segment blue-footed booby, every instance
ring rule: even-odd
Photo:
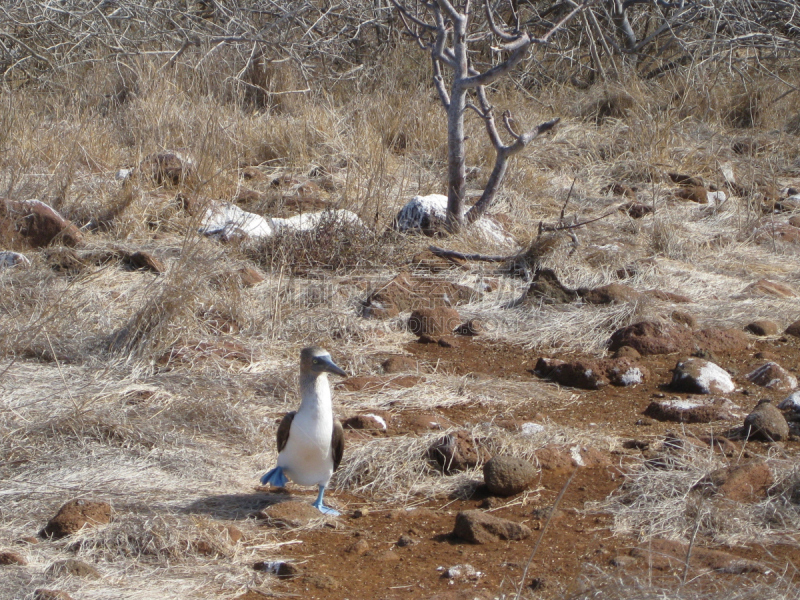
[[[307,347],[302,350],[300,356],[300,388],[301,402],[298,410],[286,414],[279,426],[277,433],[277,447],[279,453],[276,466],[261,478],[262,485],[285,486],[288,479],[300,485],[317,485],[320,493],[312,505],[325,514],[339,515],[338,511],[324,505],[323,500],[325,489],[333,473],[338,467],[342,459],[344,447],[343,425],[333,417],[331,392],[327,376],[328,372],[346,377],[346,372],[336,365],[327,351],[318,347]]]

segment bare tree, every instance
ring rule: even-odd
[[[541,37],[534,37],[521,28],[519,19],[512,28],[496,21],[491,0],[484,0],[485,30],[473,27],[473,14],[470,0],[455,3],[448,0],[420,0],[411,8],[397,0],[392,0],[408,32],[422,48],[429,51],[432,61],[434,85],[447,114],[448,126],[448,187],[447,227],[451,231],[456,231],[479,218],[492,204],[505,175],[510,157],[524,149],[537,136],[550,130],[559,122],[558,118],[548,121],[525,133],[516,133],[509,112],[503,113],[503,126],[512,139],[511,143],[505,144],[500,136],[494,114],[494,108],[488,100],[486,87],[507,74],[518,65],[534,44],[545,44],[557,30],[590,3],[577,4]],[[466,186],[464,117],[467,108],[475,111],[485,124],[487,134],[496,151],[496,161],[483,194],[473,207],[465,214],[464,205]],[[499,42],[494,49],[506,56],[505,60],[482,71],[475,68],[470,59],[471,46],[477,46],[488,41]],[[443,75],[443,70],[450,70],[449,90]]]

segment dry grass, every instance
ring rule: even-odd
[[[251,570],[252,561],[280,557],[282,536],[257,527],[250,516],[265,500],[251,491],[261,471],[274,460],[275,419],[297,404],[296,353],[310,342],[328,347],[352,374],[375,374],[386,354],[401,354],[411,335],[404,330],[404,315],[384,322],[363,320],[358,310],[368,291],[390,278],[429,242],[386,231],[398,208],[413,194],[442,193],[447,160],[443,112],[430,88],[427,61],[402,46],[393,57],[310,93],[287,93],[304,86],[306,74],[288,62],[270,63],[249,78],[263,82],[267,93],[256,93],[227,71],[239,58],[231,51],[199,68],[162,69],[163,61],[143,55],[120,66],[84,65],[0,88],[0,196],[47,201],[85,230],[84,269],[59,273],[45,251],[27,251],[31,267],[0,270],[0,547],[35,533],[66,498],[106,498],[115,508],[111,525],[62,542],[24,547],[32,569],[10,571],[0,599],[18,599],[47,583],[89,598],[232,597],[248,586],[270,591],[269,579]],[[610,284],[619,268],[638,265],[628,284],[641,291],[656,288],[688,295],[701,325],[740,327],[756,313],[788,325],[800,312],[800,300],[741,296],[744,286],[764,276],[800,288],[796,247],[779,242],[754,245],[751,225],[762,216],[755,193],[741,193],[715,209],[674,202],[664,171],[683,171],[723,187],[722,167],[731,167],[742,190],[798,181],[795,99],[772,80],[733,78],[730,73],[693,68],[655,80],[627,80],[582,91],[559,80],[537,86],[535,95],[520,87],[499,88],[493,97],[498,115],[508,107],[522,127],[561,115],[562,128],[515,159],[496,206],[523,250],[534,241],[539,222],[555,222],[571,188],[566,217],[580,220],[599,216],[624,201],[601,192],[611,182],[638,185],[640,201],[656,207],[656,215],[636,222],[619,212],[578,231],[578,247],[563,233],[537,260],[571,287]],[[700,523],[707,538],[726,543],[783,539],[797,529],[798,470],[772,457],[779,479],[768,501],[743,507],[693,505],[686,492],[693,482],[721,462],[697,451],[671,471],[638,470],[623,493],[602,508],[614,512],[620,531],[684,539]],[[475,264],[440,276],[475,288],[492,279],[499,289],[458,310],[487,324],[484,338],[535,348],[601,353],[612,330],[642,318],[666,318],[675,306],[656,301],[610,307],[516,305],[529,283],[502,267]],[[176,192],[231,202],[245,188],[264,193],[263,211],[293,194],[270,183],[283,174],[326,184],[323,201],[358,213],[368,229],[329,226],[311,234],[279,236],[266,242],[222,245],[197,235],[197,220],[177,209]],[[417,437],[378,438],[353,444],[335,482],[339,488],[372,500],[410,507],[431,496],[464,495],[481,479],[478,470],[444,478],[424,457],[437,432]],[[580,404],[581,398],[546,384],[456,377],[438,372],[426,375],[424,387],[335,394],[339,413],[493,407],[510,413],[521,401],[561,410]],[[610,435],[565,429],[549,423],[535,436],[516,435],[490,423],[463,424],[488,446],[528,457],[548,443],[581,443],[612,449],[617,441]],[[197,163],[197,179],[174,189],[141,178],[122,186],[112,175],[156,151],[187,148]],[[673,590],[608,576],[573,597],[701,597],[689,588]],[[481,124],[470,112],[466,125],[470,190],[482,189],[493,165]],[[75,554],[99,565],[103,580],[47,579],[42,574],[50,563]],[[244,347],[244,357],[232,359],[196,354],[167,365],[161,359],[174,349],[233,342]],[[121,251],[150,250],[168,265],[164,274],[126,270]],[[508,253],[465,234],[436,242],[465,252]],[[769,137],[769,151],[742,157],[731,144],[746,135]],[[242,289],[228,275],[244,265],[260,267],[266,281]],[[718,592],[733,597],[797,598],[797,592],[778,588]],[[231,544],[216,526],[232,522],[247,532],[248,544]],[[242,180],[241,168],[256,165],[266,177],[261,183]],[[797,74],[787,66],[786,81],[797,83]],[[197,551],[200,541],[212,549],[210,556]]]

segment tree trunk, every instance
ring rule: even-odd
[[[467,90],[454,85],[452,90],[448,115],[448,207],[447,214],[448,218],[447,227],[453,232],[460,230],[464,223],[464,203],[466,183],[465,178],[464,117]]]

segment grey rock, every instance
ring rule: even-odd
[[[768,401],[762,401],[756,407],[745,419],[744,424],[744,431],[746,436],[769,441],[780,441],[786,439],[789,434],[789,428],[786,420],[780,410]]]
[[[678,362],[673,372],[672,386],[674,390],[703,394],[724,394],[733,392],[735,387],[729,374],[723,369],[714,363],[700,358],[690,358]]]
[[[534,481],[537,471],[533,464],[526,460],[520,458],[508,456],[495,456],[483,466],[484,481],[491,493],[502,496],[510,496],[523,491]]]

